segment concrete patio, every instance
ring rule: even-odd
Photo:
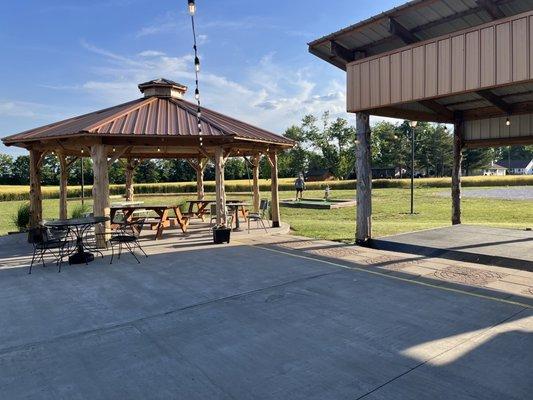
[[[18,236],[0,238],[0,399],[108,399],[112,398],[145,399],[472,399],[528,399],[532,393],[531,368],[533,361],[533,272],[349,246],[283,234],[272,235],[243,233],[234,236],[231,245],[209,245],[209,232],[199,232],[186,236],[170,230],[158,243],[145,237],[142,243],[150,257],[137,264],[130,254],[110,266],[108,256],[85,266],[65,266],[60,274],[54,266],[35,268],[33,275],[26,275],[31,247]]]

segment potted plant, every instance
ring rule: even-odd
[[[225,224],[221,224],[219,225],[215,225],[213,228],[213,243],[216,244],[221,244],[225,242],[229,243],[230,242],[230,238],[231,228],[226,226]]]

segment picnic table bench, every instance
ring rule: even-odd
[[[143,211],[154,211],[157,215],[156,222],[151,224],[151,228],[156,231],[155,239],[158,240],[162,238],[163,229],[172,226],[179,225],[183,233],[187,233],[187,228],[189,224],[189,218],[181,213],[179,206],[175,205],[117,205],[110,208],[110,213],[111,221],[113,222],[116,215],[119,211],[123,213],[124,219],[126,221],[131,221],[133,217],[134,212]],[[170,216],[171,211],[174,213],[175,217]]]

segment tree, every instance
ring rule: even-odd
[[[16,158],[13,164],[12,177],[13,184],[22,185],[29,185],[29,155],[21,155]]]
[[[134,181],[140,183],[150,183],[159,182],[161,177],[161,172],[159,166],[155,160],[148,159],[142,161],[137,167],[135,171]]]
[[[13,157],[9,155],[5,154],[0,154],[0,184],[4,185],[13,183],[13,170],[14,164]]]
[[[476,148],[474,149],[465,149],[463,152],[463,156],[462,167],[465,171],[465,175],[469,175],[473,170],[481,168],[490,165],[494,161],[496,152],[495,149],[489,148]]]

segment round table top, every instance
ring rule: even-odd
[[[44,224],[45,226],[56,227],[72,226],[89,225],[106,222],[111,219],[108,217],[101,216],[99,217],[87,217],[81,218],[61,219],[57,220],[49,221]]]

